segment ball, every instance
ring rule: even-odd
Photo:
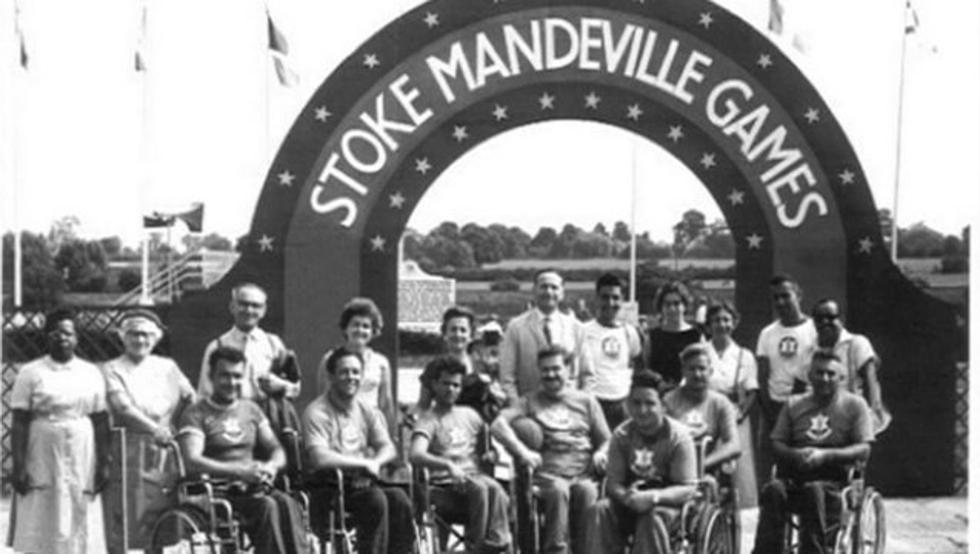
[[[544,439],[544,434],[542,428],[536,421],[529,417],[522,416],[515,419],[511,422],[511,426],[518,438],[529,448],[536,451],[540,451],[543,445]]]

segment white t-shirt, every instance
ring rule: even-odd
[[[628,396],[632,376],[631,359],[639,355],[641,351],[640,336],[633,326],[621,323],[614,327],[605,327],[595,319],[584,324],[584,351],[586,356],[590,358],[596,377],[595,388],[591,391],[598,398],[605,401],[620,400]]]
[[[795,378],[807,383],[807,374],[810,362],[817,343],[817,333],[812,319],[807,318],[803,323],[790,327],[784,326],[777,320],[765,327],[759,335],[756,352],[757,356],[768,358],[770,370],[768,384],[769,395],[773,400],[785,402],[791,394]]]
[[[732,395],[737,388],[743,391],[750,391],[759,389],[756,360],[752,352],[733,342],[719,354],[713,346],[710,350],[712,361],[713,372],[709,382],[710,388],[728,396]]]
[[[847,372],[844,381],[844,388],[849,391],[860,395],[864,394],[863,383],[859,377],[859,370],[870,360],[878,357],[870,342],[865,336],[851,333],[842,329],[838,341],[834,347],[834,352],[841,360]]]

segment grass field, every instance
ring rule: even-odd
[[[616,258],[592,258],[590,259],[519,259],[503,260],[495,264],[485,264],[483,269],[513,269],[526,268],[537,269],[551,267],[563,270],[589,269],[599,267],[612,270],[629,270],[629,260]],[[940,258],[907,258],[898,260],[898,264],[906,273],[921,274],[927,274],[932,273],[940,267]],[[734,259],[710,259],[691,258],[678,260],[678,268],[692,267],[712,269],[725,268],[735,263]],[[673,268],[673,260],[666,259],[658,261],[660,266]],[[644,264],[644,259],[638,261]]]

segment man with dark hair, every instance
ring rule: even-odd
[[[680,507],[696,492],[696,453],[688,428],[667,416],[658,391],[662,384],[660,377],[650,370],[643,370],[633,375],[628,402],[631,419],[616,429],[610,442],[606,486],[607,497],[589,508],[587,520],[589,525],[587,552],[599,554],[619,554],[623,552],[627,537],[633,535],[632,552],[636,554],[668,554],[671,545],[662,543],[656,529],[658,518],[671,533],[679,529]]]
[[[761,424],[757,470],[760,483],[769,479],[773,461],[769,435],[780,411],[791,393],[805,391],[809,361],[816,347],[817,335],[813,321],[802,312],[801,307],[803,292],[798,283],[786,275],[776,275],[770,281],[771,299],[777,318],[760,332],[757,343],[756,351],[760,388]]]
[[[584,352],[595,372],[595,386],[593,391],[598,399],[609,427],[613,429],[627,418],[625,403],[634,369],[642,367],[643,349],[640,332],[632,325],[618,319],[624,296],[624,284],[615,274],[607,273],[599,277],[595,285],[597,318],[584,324]]]
[[[396,458],[396,450],[388,433],[385,418],[377,408],[372,408],[357,397],[363,368],[363,359],[359,354],[341,347],[332,351],[324,362],[329,384],[327,391],[312,401],[304,411],[302,423],[306,452],[312,471],[340,469],[344,472],[345,495],[357,532],[359,554],[398,554],[411,552],[414,540],[411,503],[405,491],[399,487],[382,485],[379,481],[382,466]],[[336,494],[328,488],[316,494]],[[319,506],[327,500],[318,497]]]
[[[791,506],[796,505],[800,511],[801,553],[831,552],[833,537],[830,533],[839,519],[841,504],[840,490],[846,486],[848,467],[868,459],[874,437],[869,409],[862,397],[840,389],[844,368],[835,353],[818,350],[813,356],[808,375],[812,388],[811,392],[791,397],[780,413],[771,435],[777,466],[777,478],[770,481],[763,489],[760,506],[760,515],[754,551],[758,554],[766,554],[780,551],[785,541],[785,524]]]
[[[595,376],[589,360],[583,355],[584,333],[582,325],[574,316],[563,313],[559,308],[564,296],[563,278],[554,268],[538,271],[534,278],[534,307],[511,320],[507,326],[501,347],[500,366],[500,377],[502,386],[512,402],[521,396],[537,390],[539,382],[537,355],[540,350],[552,346],[561,346],[573,355],[568,382],[571,386],[589,391],[593,389]]]
[[[432,385],[435,403],[419,417],[412,435],[410,458],[412,462],[432,470],[431,481],[435,486],[431,490],[431,500],[437,511],[443,515],[461,511],[466,513],[467,521],[465,536],[468,552],[500,552],[509,548],[510,538],[508,523],[508,497],[502,486],[492,477],[480,469],[484,462],[480,450],[487,450],[484,422],[480,415],[470,407],[455,405],[463,386],[466,366],[456,358],[445,356],[434,359],[425,368],[435,379]]]
[[[538,390],[520,398],[514,405],[502,411],[491,427],[494,436],[527,467],[534,469],[534,479],[540,490],[540,500],[544,511],[543,548],[545,552],[585,552],[586,508],[598,499],[598,487],[594,472],[605,470],[606,446],[610,433],[598,402],[591,394],[568,387],[570,354],[558,345],[541,349],[537,357],[540,379]],[[539,452],[519,439],[513,427],[517,419],[540,430],[542,438]]]

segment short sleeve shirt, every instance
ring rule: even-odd
[[[628,486],[638,482],[645,482],[656,488],[677,485],[694,484],[696,480],[696,462],[694,445],[689,433],[683,425],[669,417],[665,417],[661,427],[652,437],[640,433],[633,421],[629,420],[614,431],[610,444],[607,474],[610,481],[624,486]]]
[[[367,458],[373,457],[377,451],[391,442],[386,427],[385,420],[378,409],[370,407],[358,397],[354,399],[348,411],[332,402],[328,393],[324,393],[311,402],[304,412],[302,419],[304,439],[307,449],[324,448],[345,455]]]
[[[834,352],[842,361],[847,372],[843,386],[846,390],[860,395],[864,395],[863,384],[859,374],[859,369],[872,359],[877,359],[877,355],[869,340],[864,335],[854,334],[843,329],[837,343],[834,347]]]
[[[692,437],[696,439],[705,436],[715,438],[715,445],[720,441],[732,440],[737,437],[737,430],[735,408],[725,396],[715,391],[708,390],[705,399],[700,402],[693,402],[683,394],[681,389],[674,389],[664,397],[664,404],[668,415],[680,422],[690,430]]]
[[[777,320],[763,329],[759,336],[756,352],[758,357],[767,357],[770,369],[768,391],[771,398],[782,402],[786,401],[792,392],[795,379],[807,382],[807,373],[811,359],[817,343],[817,334],[812,319],[807,318],[805,322],[791,327],[784,326]]]
[[[383,376],[391,374],[390,364],[386,356],[367,347],[362,354],[363,366],[361,382],[358,389],[357,398],[372,408],[380,408],[379,398],[382,393],[382,384]],[[318,390],[321,394],[326,392],[329,388],[329,381],[326,375],[326,362],[333,350],[328,350],[320,361],[318,372]]]
[[[58,419],[69,419],[81,417],[106,409],[105,381],[100,370],[89,362],[76,357],[64,363],[57,362],[48,355],[25,364],[18,372],[10,395],[10,408],[30,411],[36,417],[44,417]]]
[[[612,401],[624,399],[628,394],[632,375],[631,360],[641,353],[641,345],[639,335],[635,328],[626,324],[621,324],[614,327],[606,327],[594,319],[583,325],[584,333],[583,353],[591,360],[593,369],[596,374],[596,382],[594,392],[599,399]]]
[[[581,476],[589,469],[593,452],[609,437],[609,431],[597,400],[590,393],[568,389],[557,399],[550,399],[539,391],[518,399],[518,409],[521,413],[533,419],[542,427],[544,438],[541,454],[544,461],[539,471],[570,478]]]
[[[168,422],[182,399],[193,399],[195,393],[189,381],[172,359],[154,355],[150,355],[137,364],[125,355],[105,363],[103,367],[106,376],[107,390],[111,400],[114,395],[120,395],[126,398],[130,404],[158,424]]]
[[[751,351],[732,342],[724,351],[718,352],[711,348],[713,372],[708,385],[714,390],[726,395],[733,395],[737,390],[746,391],[751,391],[759,389],[757,364],[755,357]]]
[[[820,406],[811,393],[792,397],[779,416],[770,436],[793,447],[842,447],[874,440],[873,426],[868,406],[864,399],[841,389],[827,406]]]
[[[211,353],[220,346],[231,347],[242,351],[246,359],[246,375],[242,385],[241,398],[259,400],[264,399],[266,395],[259,384],[260,377],[269,375],[275,362],[283,357],[286,353],[285,347],[281,339],[276,335],[265,331],[260,328],[255,328],[247,333],[237,328],[233,328],[208,344],[204,354],[198,387],[198,391],[202,397],[210,396],[213,391],[213,385],[210,379],[209,372],[208,359]]]
[[[433,407],[422,414],[413,431],[413,436],[423,436],[429,440],[429,453],[448,459],[463,468],[466,473],[470,474],[479,472],[478,445],[483,423],[481,416],[474,410],[466,406],[455,406],[444,413],[438,413]],[[435,471],[432,476],[435,483],[448,479],[448,471]]]
[[[260,427],[269,427],[269,421],[258,405],[248,399],[240,399],[226,406],[216,403],[209,398],[203,398],[186,409],[182,415],[179,430],[180,434],[191,433],[201,435],[205,441],[204,456],[221,461],[247,461],[253,459],[253,453]]]

